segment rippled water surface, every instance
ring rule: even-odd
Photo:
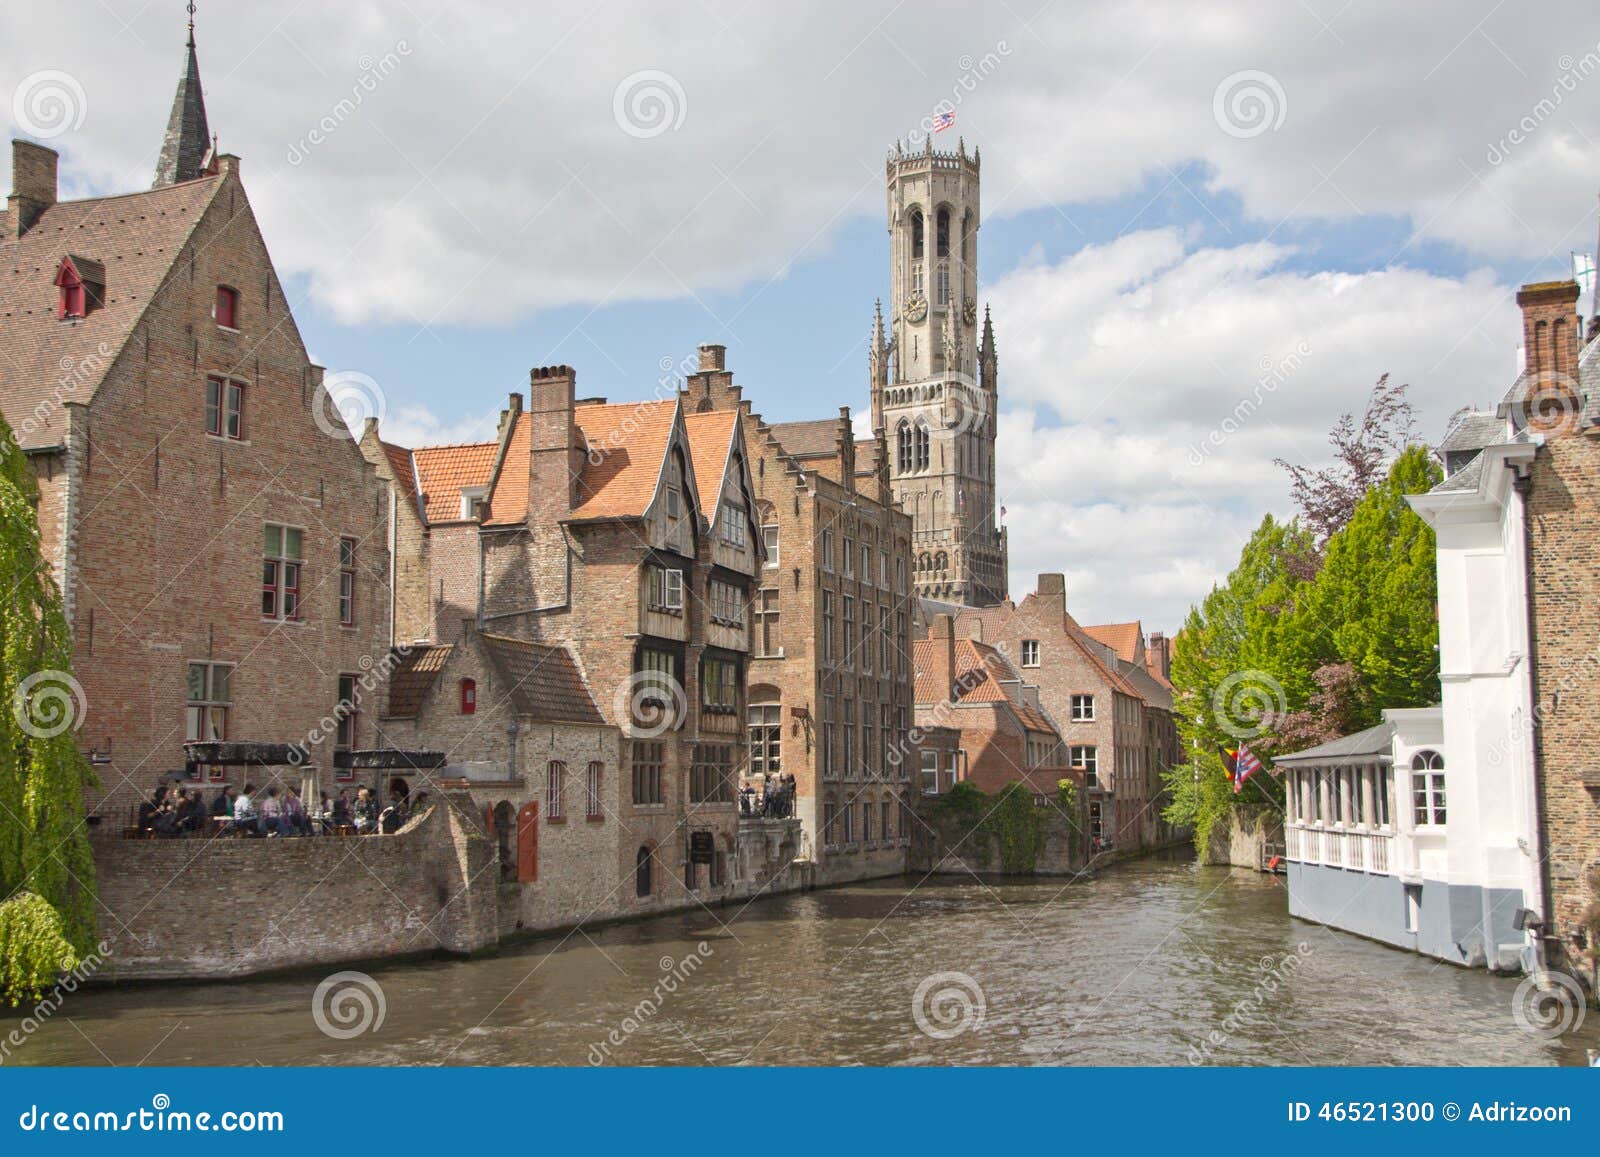
[[[313,1021],[312,998],[322,974],[224,984],[128,987],[79,993],[5,1062],[11,1064],[785,1064],[1187,1064],[1582,1064],[1586,1048],[1600,1047],[1599,1016],[1556,1042],[1520,1030],[1512,1011],[1519,980],[1466,971],[1289,919],[1280,878],[1156,858],[1115,868],[1077,884],[885,881],[557,936],[477,959],[368,967],[386,1006],[381,1026],[346,1040],[329,1038]],[[641,1001],[704,942],[699,966],[651,1012]],[[925,1023],[945,1039],[921,1031],[912,1006],[922,985]]]

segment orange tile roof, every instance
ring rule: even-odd
[[[463,487],[487,486],[498,446],[498,442],[487,442],[414,448],[412,454],[424,503],[424,516],[429,523],[460,521],[460,492]]]
[[[696,487],[709,519],[714,522],[717,514],[717,507],[728,465],[734,432],[738,419],[737,411],[727,410],[685,414],[685,424],[689,441]]]
[[[419,715],[424,698],[444,667],[452,652],[452,645],[423,645],[401,650],[397,663],[391,672],[386,718],[415,718]]]
[[[954,686],[940,689],[932,672],[937,646],[942,645],[942,640],[928,639],[915,640],[913,645],[916,674],[915,700],[919,703],[957,702],[962,703],[1008,703],[1027,729],[1058,734],[1052,721],[1023,697],[1020,677],[1007,658],[993,646],[969,639],[955,639]]]
[[[212,176],[138,193],[57,203],[48,208],[19,240],[0,240],[0,408],[14,428],[19,446],[33,448],[61,444],[66,429],[62,400],[88,403],[165,281],[226,178]],[[104,300],[77,323],[57,320],[59,293],[54,282],[61,260],[71,252],[104,267]]]
[[[1133,663],[1142,640],[1142,624],[1137,621],[1132,622],[1084,626],[1082,630],[1092,638],[1113,650],[1119,658],[1126,662]]]
[[[579,405],[573,413],[589,449],[579,485],[579,502],[572,515],[575,519],[640,518],[647,512],[657,490],[678,411],[677,398],[633,403]]]
[[[532,416],[525,412],[518,415],[507,441],[507,450],[494,484],[485,520],[486,525],[511,525],[524,522],[527,518],[530,484],[532,435]]]
[[[380,441],[379,444],[386,457],[397,484],[408,500],[414,505],[418,491],[415,471],[410,449]]]

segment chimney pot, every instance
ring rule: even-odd
[[[698,366],[700,372],[717,371],[723,371],[726,367],[726,346],[721,344],[709,343],[698,346],[699,359]]]
[[[1523,418],[1532,431],[1549,435],[1573,432],[1578,421],[1578,361],[1582,340],[1582,323],[1575,306],[1582,290],[1575,280],[1525,284],[1517,294],[1517,303],[1522,310],[1524,330],[1524,366],[1528,385],[1522,401]]]
[[[8,200],[8,232],[12,238],[21,237],[37,220],[40,215],[57,201],[57,183],[58,155],[54,150],[27,140],[13,139],[12,144],[12,192]]]

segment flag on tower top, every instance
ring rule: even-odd
[[[933,119],[933,130],[935,133],[943,131],[953,126],[955,122],[955,113],[952,111],[937,113]]]
[[[1578,253],[1572,253],[1573,277],[1579,284],[1582,291],[1588,293],[1594,291],[1596,270],[1594,261],[1588,254]]]

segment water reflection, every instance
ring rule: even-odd
[[[1121,866],[1087,883],[882,882],[575,933],[477,959],[372,967],[386,1006],[381,1029],[339,1041],[317,1030],[310,1003],[321,974],[234,983],[80,993],[8,1059],[11,1064],[724,1064],[1157,1065],[1582,1064],[1586,1048],[1600,1047],[1600,1016],[1558,1042],[1519,1031],[1511,1012],[1518,980],[1460,970],[1287,918],[1279,879],[1166,859]],[[912,1005],[920,983],[935,973],[961,973],[975,984],[982,1022],[969,1010],[965,1030],[940,1040],[919,1030]],[[938,1024],[961,1025],[962,1004],[951,994]]]

